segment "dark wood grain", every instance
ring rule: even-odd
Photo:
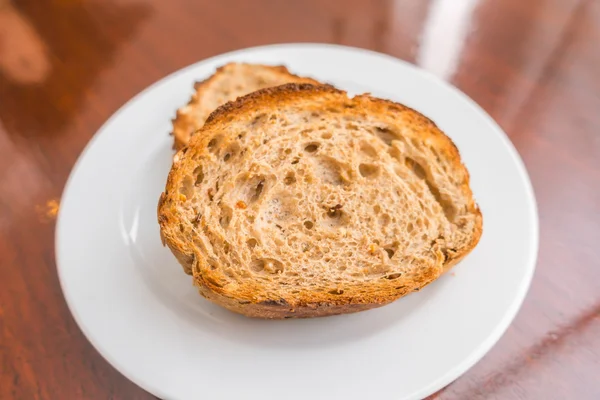
[[[82,335],[66,307],[58,284],[54,256],[54,209],[75,159],[96,130],[117,108],[143,88],[171,72],[212,55],[239,48],[277,42],[325,42],[345,44],[379,50],[417,64],[452,82],[484,107],[506,131],[523,158],[531,176],[539,206],[541,237],[539,261],[532,287],[517,318],[493,350],[470,371],[431,398],[448,399],[600,399],[600,2],[592,0],[369,1],[187,0],[0,1],[0,399],[18,399],[147,399],[153,397],[127,380],[104,361]]]

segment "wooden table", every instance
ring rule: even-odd
[[[167,74],[209,56],[239,48],[277,42],[330,42],[369,48],[415,63],[451,82],[477,101],[505,130],[525,161],[537,196],[541,228],[541,247],[535,279],[518,317],[492,351],[472,369],[432,399],[600,399],[600,0],[400,0],[396,1],[320,0],[292,1],[268,0],[111,0],[30,0],[0,1],[0,399],[145,399],[154,398],[116,372],[85,339],[66,308],[57,279],[54,252],[54,217],[66,179],[80,151],[103,122],[133,95]]]

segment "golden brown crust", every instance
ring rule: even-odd
[[[389,304],[392,300],[381,303],[353,304],[336,304],[324,302],[318,303],[314,302],[296,307],[286,304],[282,304],[275,301],[268,301],[261,303],[245,303],[235,299],[227,297],[219,293],[212,290],[206,286],[198,285],[200,294],[207,299],[228,309],[231,311],[251,317],[271,319],[298,318],[305,318],[327,316],[345,314],[358,312],[376,308]]]
[[[478,244],[482,231],[482,217],[470,190],[468,173],[462,164],[458,150],[452,141],[428,119],[414,110],[399,104],[365,95],[347,99],[345,93],[327,85],[296,84],[292,83],[258,91],[221,106],[211,114],[201,130],[207,134],[195,135],[189,146],[178,153],[168,179],[165,192],[161,198],[158,209],[158,220],[166,242],[186,271],[193,275],[195,284],[204,297],[231,310],[248,316],[267,318],[309,317],[339,314],[360,311],[385,305],[413,291],[419,290],[433,281],[461,260]],[[411,124],[418,133],[429,140],[439,142],[436,147],[446,152],[458,175],[463,176],[461,187],[464,198],[468,199],[468,212],[475,215],[475,226],[469,243],[461,248],[438,254],[439,266],[420,271],[420,275],[381,283],[372,287],[370,292],[357,296],[310,292],[301,292],[293,299],[275,299],[262,292],[259,284],[232,291],[216,283],[221,279],[221,271],[209,267],[209,261],[190,244],[179,238],[172,227],[178,225],[176,206],[177,189],[184,165],[180,162],[188,148],[195,148],[197,157],[207,148],[211,130],[222,128],[233,118],[244,119],[256,109],[275,109],[285,102],[295,102],[315,98],[325,105],[328,101],[343,102],[347,107],[347,113],[359,112],[382,115],[399,112],[408,113]]]

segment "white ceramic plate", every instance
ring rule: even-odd
[[[533,275],[538,243],[538,223],[534,196],[523,164],[504,133],[476,104],[459,91],[411,65],[385,55],[340,46],[295,44],[260,47],[221,55],[183,69],[151,86],[126,104],[100,129],[76,163],[63,195],[57,230],[56,254],[61,285],[71,311],[87,338],[114,367],[140,386],[164,399],[415,399],[425,397],[451,382],[481,358],[501,336],[519,309]],[[271,321],[247,319],[215,306],[200,297],[168,249],[161,245],[155,209],[170,167],[171,153],[170,121],[176,109],[187,102],[194,81],[206,78],[220,65],[233,60],[286,65],[294,72],[329,82],[352,93],[367,92],[412,106],[435,121],[455,142],[472,177],[472,188],[484,215],[484,232],[478,247],[452,271],[421,291],[382,308],[356,314],[318,319]]]

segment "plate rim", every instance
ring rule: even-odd
[[[408,395],[408,399],[418,399],[426,397],[445,387],[460,377],[485,356],[504,334],[519,312],[528,292],[536,270],[539,253],[539,217],[536,197],[528,171],[518,151],[506,133],[498,124],[480,105],[451,83],[443,80],[432,73],[404,60],[385,53],[363,48],[329,43],[309,42],[279,43],[248,47],[217,54],[200,60],[172,72],[151,83],[117,108],[110,116],[95,132],[80,153],[72,167],[61,194],[61,205],[68,195],[74,180],[86,156],[108,126],[138,100],[162,84],[195,68],[200,65],[257,51],[300,48],[305,49],[325,49],[352,52],[358,55],[373,56],[403,64],[407,68],[426,79],[435,81],[437,85],[444,86],[464,101],[475,112],[481,115],[506,147],[522,181],[528,202],[527,207],[530,211],[531,237],[532,245],[527,256],[527,270],[513,299],[494,329],[480,345],[472,350],[470,355],[437,379],[420,389]],[[134,373],[121,366],[106,349],[102,348],[82,320],[75,308],[74,301],[65,284],[65,270],[61,265],[61,236],[65,235],[62,222],[65,208],[60,206],[54,231],[55,243],[54,247],[56,267],[60,288],[68,308],[79,329],[87,340],[102,357],[123,376],[147,392],[162,398],[170,398],[160,388],[137,377]]]

